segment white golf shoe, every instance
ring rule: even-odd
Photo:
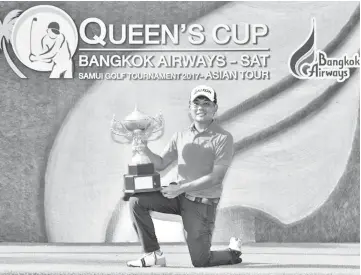
[[[165,267],[166,265],[166,260],[164,255],[160,250],[152,252],[148,253],[147,253],[142,257],[136,260],[127,262],[127,266],[132,267]]]
[[[231,251],[239,252],[241,255],[241,251],[242,243],[241,239],[233,237],[230,240],[229,249],[233,250]]]
[[[233,237],[230,240],[229,249],[234,256],[233,260],[232,261],[233,264],[237,264],[242,263],[242,258],[240,257],[242,254],[241,249],[242,243],[241,239]]]

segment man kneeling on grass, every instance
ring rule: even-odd
[[[235,264],[241,263],[241,240],[232,237],[228,249],[219,251],[211,251],[211,241],[214,228],[217,207],[222,191],[222,181],[233,158],[233,138],[231,134],[220,127],[213,119],[218,108],[216,92],[209,86],[198,86],[190,93],[189,110],[193,122],[188,129],[174,134],[162,155],[155,154],[144,144],[145,152],[158,171],[165,169],[174,161],[178,161],[178,173],[177,184],[163,188],[161,192],[141,193],[133,195],[129,200],[132,219],[141,243],[146,254],[141,258],[127,263],[128,266],[135,267],[166,266],[166,259],[160,248],[155,232],[154,226],[149,212],[153,211],[181,215],[186,235],[186,239],[193,266],[202,267]]]

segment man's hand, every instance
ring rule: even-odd
[[[134,141],[133,140],[132,147],[133,145],[133,150],[140,152],[141,151],[145,151],[147,148],[149,151],[147,142],[146,140],[142,140],[138,143],[137,143]]]
[[[180,185],[169,185],[168,187],[164,187],[161,191],[161,192],[163,195],[165,197],[169,199],[175,198],[176,197],[183,193],[183,190],[182,190]]]
[[[131,196],[131,194],[123,192],[125,191],[123,189],[121,192],[121,197],[123,201],[129,201],[129,199]]]
[[[36,61],[38,62],[51,63],[54,61],[50,58],[43,59],[40,55],[38,55],[30,54],[29,59],[32,62],[36,62]]]

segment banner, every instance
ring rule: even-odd
[[[138,242],[129,213],[129,202],[122,199],[135,147],[146,145],[153,153],[160,155],[176,134],[187,131],[195,118],[191,115],[193,89],[201,84],[213,89],[217,97],[214,122],[233,137],[233,157],[224,179],[219,181],[220,194],[214,240],[224,242],[235,234],[247,241],[359,242],[359,76],[360,56],[359,3],[354,2],[89,2],[0,2],[0,72],[1,82],[0,163],[2,172],[0,176],[2,217],[0,238],[4,241],[77,243]],[[197,155],[190,157],[176,143],[177,157],[167,169],[160,171],[160,189],[172,182],[185,184],[195,179],[186,177],[179,181],[182,165],[186,175],[189,169],[212,163],[218,153],[215,143],[220,136],[194,143],[209,150],[209,156]],[[181,216],[152,212],[159,242],[184,242]],[[152,189],[153,178],[136,180],[136,189]],[[124,139],[120,144],[112,139],[112,128]],[[147,162],[146,157],[137,155],[138,164]],[[207,89],[201,92],[207,99]],[[207,116],[203,111],[195,116]]]

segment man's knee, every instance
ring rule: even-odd
[[[129,205],[130,209],[134,211],[135,210],[142,208],[147,208],[145,207],[146,203],[145,200],[146,198],[141,194],[133,194],[129,199]]]
[[[194,267],[208,267],[211,261],[211,256],[210,247],[209,249],[208,245],[204,245],[204,243],[194,242],[193,246],[194,245],[197,245],[198,247],[196,250],[192,249],[190,249],[190,254],[192,263]]]
[[[199,259],[192,259],[192,263],[194,267],[208,267],[209,265],[210,259],[208,258],[203,258]]]
[[[133,195],[133,197],[132,195],[129,199],[129,205],[130,209],[134,209],[139,207],[140,205],[140,200],[138,196]]]

